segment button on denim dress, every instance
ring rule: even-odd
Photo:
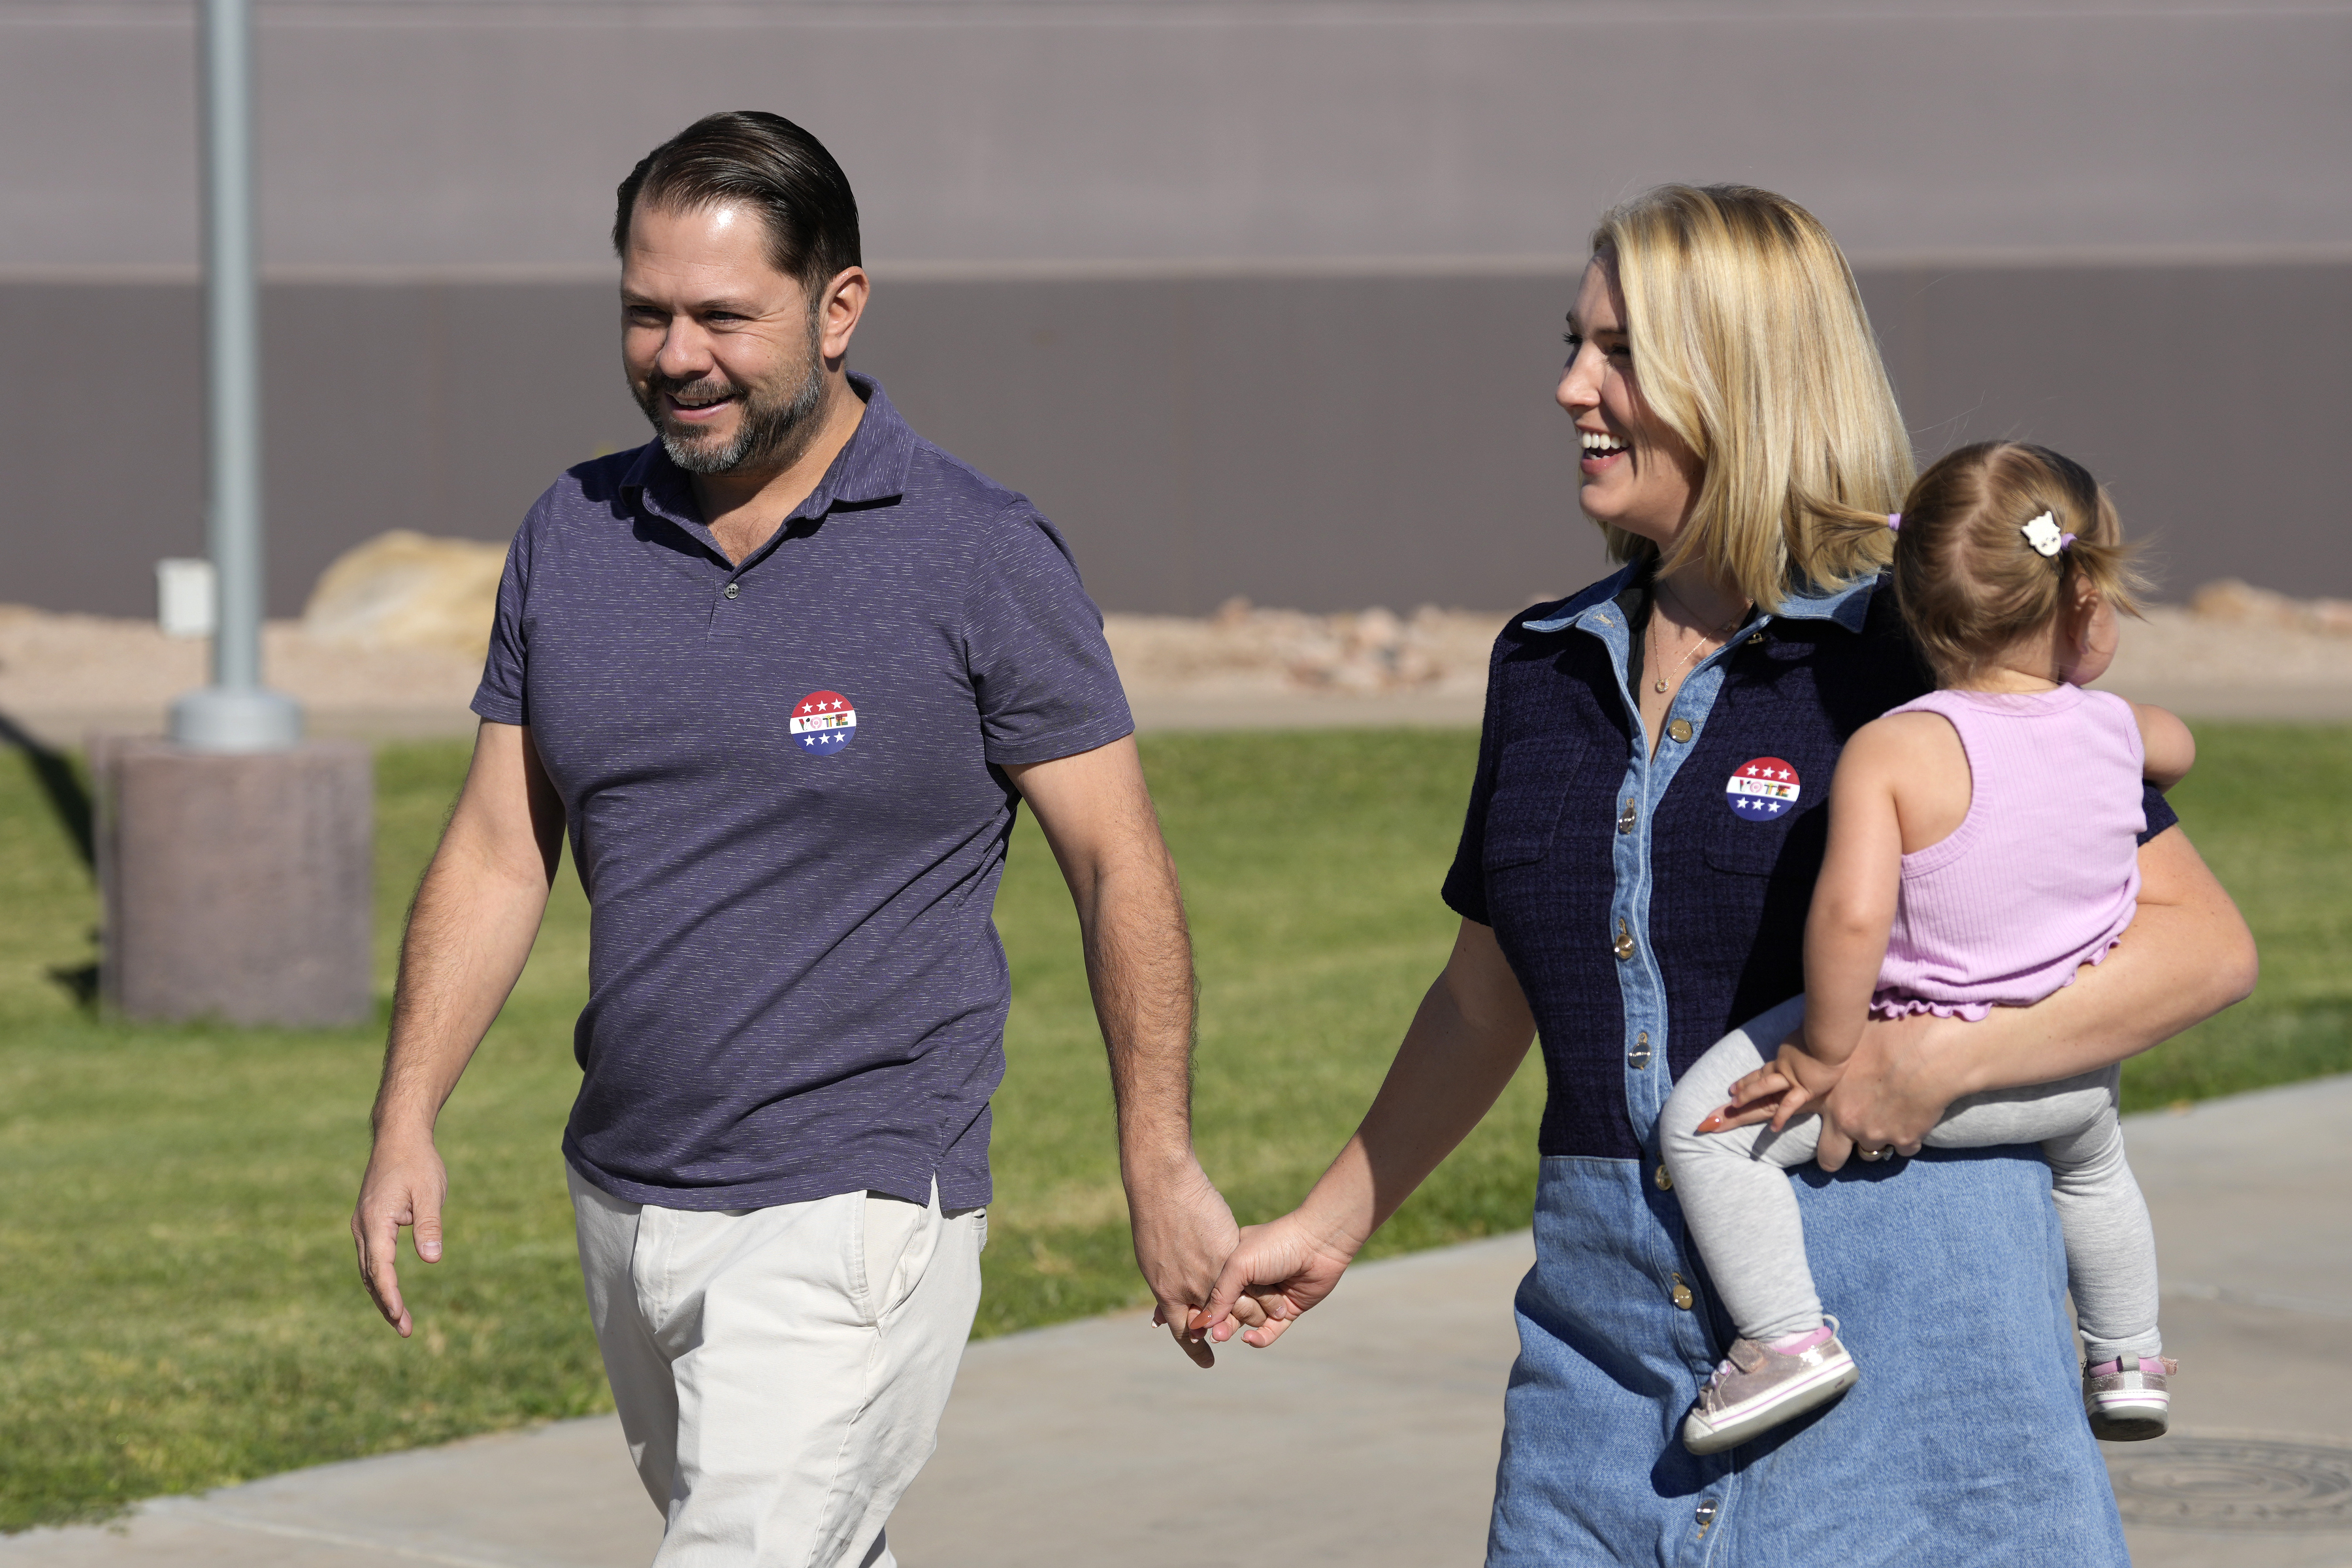
[[[1795,595],[1697,667],[1676,697],[1654,757],[1639,730],[1627,667],[1648,589],[1632,566],[1580,595],[1518,616],[1497,640],[1473,801],[1444,896],[1455,911],[1493,928],[1535,1011],[1549,1079],[1535,1229],[1538,1260],[1516,1297],[1522,1350],[1511,1376],[1487,1562],[1494,1565],[1646,1564],[1690,1568],[2125,1566],[2128,1563],[2105,1474],[2084,1419],[2064,1299],[2065,1265],[2044,1165],[2032,1148],[1935,1153],[1890,1164],[1795,1172],[1812,1268],[1864,1374],[1841,1402],[1727,1454],[1696,1458],[1679,1446],[1678,1424],[1733,1335],[1685,1236],[1675,1194],[1658,1183],[1657,1121],[1674,1078],[1724,1033],[1802,992],[1802,925],[1825,842],[1827,785],[1840,746],[1862,724],[1927,689],[1926,677],[1879,583]],[[2150,835],[2176,820],[2151,791]]]

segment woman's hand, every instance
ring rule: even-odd
[[[1192,1316],[1187,1333],[1224,1344],[1239,1330],[1243,1342],[1255,1348],[1268,1347],[1300,1316],[1331,1294],[1357,1250],[1345,1238],[1310,1223],[1302,1208],[1265,1225],[1244,1228],[1239,1244],[1218,1279],[1207,1305]]]
[[[1816,1163],[1825,1172],[1840,1170],[1853,1149],[1893,1150],[1906,1156],[1916,1153],[1926,1134],[1939,1121],[1951,1101],[1969,1090],[1957,1069],[1964,1065],[1970,1023],[1928,1014],[1896,1020],[1871,1019],[1837,1083],[1817,1107],[1822,1121]]]
[[[1205,1306],[1185,1324],[1189,1339],[1208,1335],[1222,1344],[1242,1326],[1244,1342],[1260,1349],[1274,1342],[1292,1321],[1328,1296],[1360,1247],[1492,1108],[1525,1057],[1536,1028],[1524,994],[1490,928],[1465,919],[1446,968],[1429,988],[1365,1120],[1298,1210],[1267,1225],[1244,1228]]]
[[[1840,1169],[1854,1148],[1888,1149],[1913,1155],[1952,1100],[1971,1090],[1958,1076],[1972,1026],[1963,1021],[1919,1014],[1898,1020],[1873,1018],[1865,1024],[1858,1047],[1842,1068],[1825,1068],[1798,1049],[1801,1032],[1783,1041],[1774,1061],[1737,1082],[1732,1104],[1700,1124],[1699,1132],[1723,1131],[1770,1121],[1777,1131],[1808,1104],[1820,1115],[1822,1123],[1816,1163],[1826,1172]],[[1826,1089],[1807,1086],[1801,1074],[1829,1075]]]

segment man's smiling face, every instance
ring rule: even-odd
[[[801,282],[774,267],[766,224],[756,209],[738,203],[673,210],[639,205],[631,216],[621,281],[625,364],[632,391],[675,463],[693,473],[713,474],[788,468],[813,435],[824,385],[815,319]]]

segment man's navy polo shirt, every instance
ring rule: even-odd
[[[698,518],[688,480],[656,443],[574,468],[534,505],[510,548],[477,713],[492,721],[525,725],[562,802],[592,918],[590,994],[574,1041],[584,1076],[562,1146],[585,1178],[625,1200],[697,1210],[747,1210],[867,1188],[914,1200],[962,1209],[989,1202],[988,1099],[1000,1079],[1010,980],[991,916],[1018,798],[1000,768],[1087,752],[1133,728],[1100,625],[1061,537],[1031,504],[914,435],[872,380],[850,378],[867,405],[851,442],[769,543],[733,567]]]
[[[1538,1137],[1542,1155],[1635,1158],[1654,1142],[1654,1121],[1673,1081],[1723,1034],[1803,990],[1802,933],[1826,842],[1828,785],[1840,751],[1855,729],[1931,688],[1889,594],[1870,581],[1822,594],[1798,594],[1694,668],[1668,713],[1688,726],[1644,759],[1631,698],[1650,597],[1643,572],[1631,567],[1567,600],[1531,607],[1507,625],[1494,648],[1480,752],[1464,833],[1443,893],[1454,911],[1492,928],[1532,1007],[1548,1070],[1548,1100]],[[1787,810],[1754,810],[1759,799],[1734,786],[1767,763],[1787,779]],[[2145,840],[2178,821],[2158,792],[2147,789]]]

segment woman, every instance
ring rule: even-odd
[[[2120,1525],[2080,1406],[2046,1168],[2032,1149],[1909,1156],[1948,1102],[1965,1093],[2062,1079],[2119,1060],[2219,1010],[2252,988],[2252,945],[2234,910],[2152,792],[2138,919],[2108,963],[2043,1004],[1971,1025],[1927,1018],[1873,1026],[1823,1110],[1819,1170],[1800,1174],[1806,1233],[1824,1301],[1852,1304],[1854,1352],[1872,1371],[1840,1405],[1727,1453],[1699,1458],[1676,1441],[1677,1426],[1732,1336],[1693,1259],[1659,1155],[1659,1115],[1675,1077],[1726,1031],[1801,993],[1801,931],[1824,837],[1820,805],[1843,738],[1927,685],[1876,580],[1884,539],[1831,522],[1894,510],[1912,476],[1907,442],[1848,266],[1820,225],[1786,199],[1748,188],[1663,186],[1602,220],[1570,319],[1570,358],[1557,395],[1584,446],[1580,502],[1626,568],[1587,591],[1517,616],[1497,641],[1468,821],[1444,896],[1464,920],[1448,965],[1426,995],[1364,1123],[1298,1211],[1245,1235],[1195,1329],[1264,1347],[1330,1290],[1360,1246],[1489,1109],[1539,1033],[1549,1078],[1535,1230],[1538,1258],[1516,1301],[1523,1347],[1510,1381],[1489,1563],[2125,1564]],[[2021,1336],[2047,1350],[1990,1390],[1972,1352]]]

